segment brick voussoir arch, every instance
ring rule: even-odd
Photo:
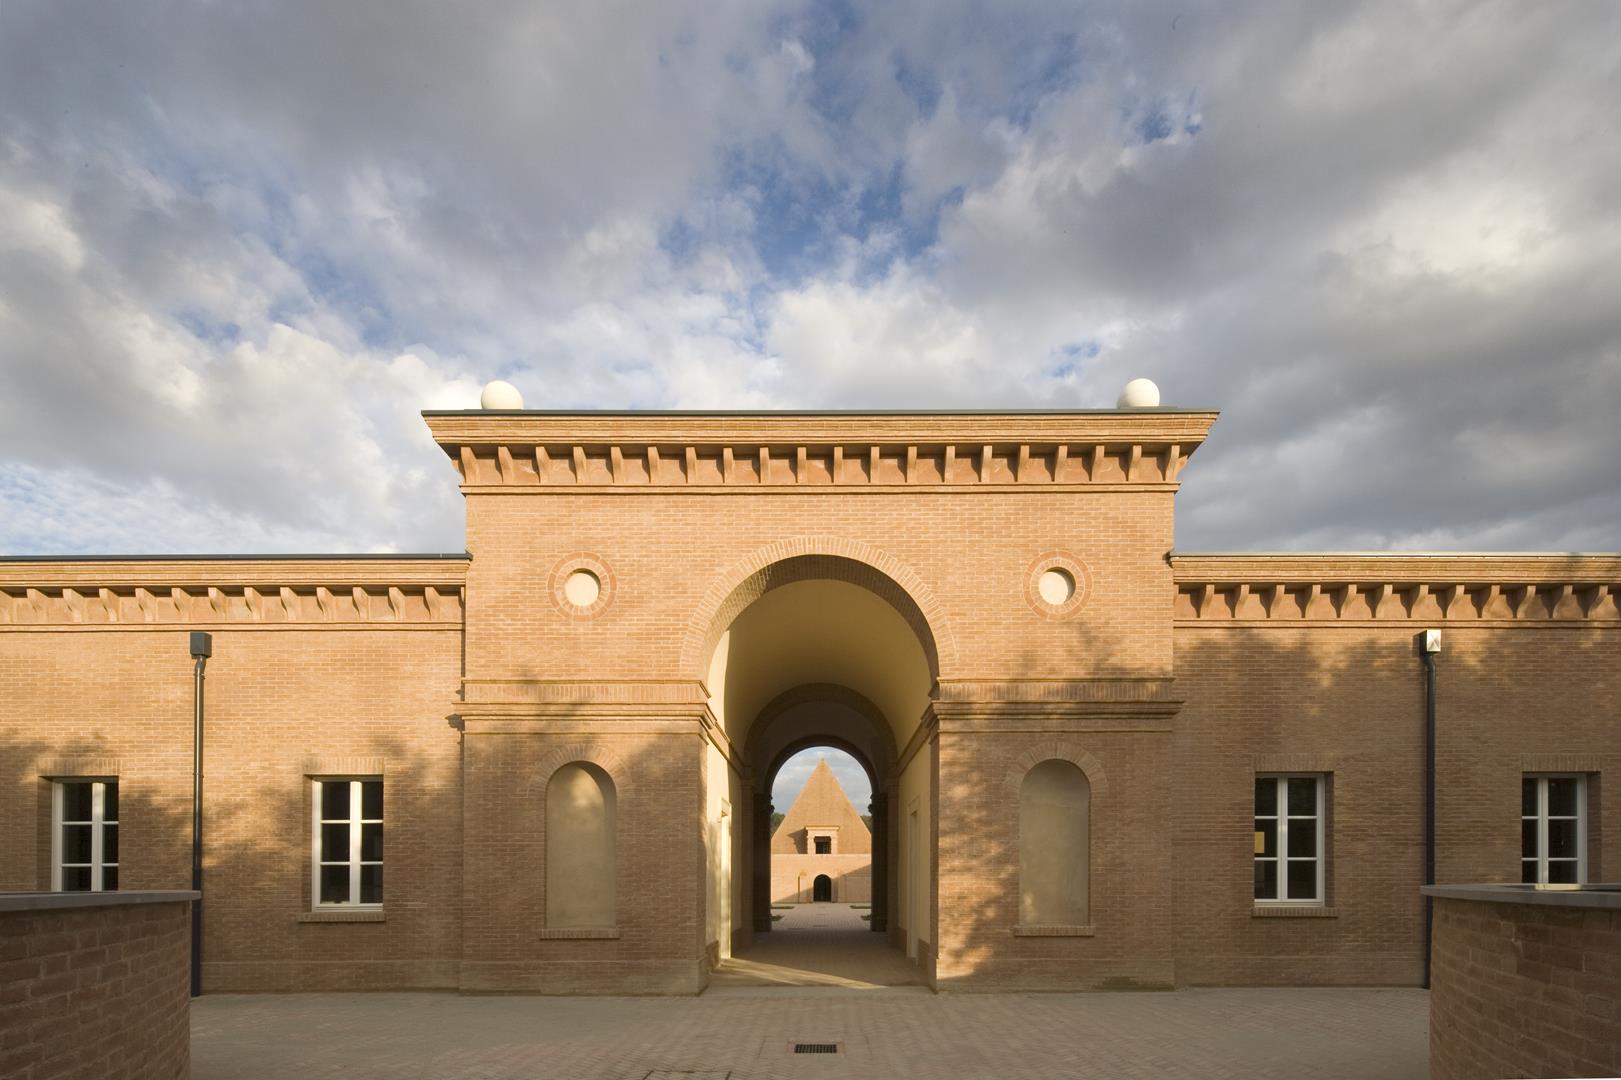
[[[1034,767],[1048,760],[1062,760],[1076,765],[1085,776],[1093,794],[1106,793],[1108,789],[1107,777],[1101,762],[1077,743],[1066,740],[1058,740],[1033,747],[1018,756],[1007,772],[1005,782],[1008,793],[1016,800],[1019,796],[1021,787],[1025,778]]]
[[[805,736],[780,749],[757,775],[762,784],[794,753],[816,745],[833,745],[851,754],[869,775],[874,791],[885,791],[886,770],[892,767],[896,756],[892,729],[882,711],[864,695],[838,684],[812,683],[798,686],[783,692],[764,706],[749,729],[749,747],[755,746],[779,716],[803,704],[828,702],[848,708],[864,717],[882,741],[883,759],[875,761],[867,751],[842,739],[819,735]]]
[[[528,792],[544,791],[555,773],[566,765],[578,762],[594,764],[603,770],[613,783],[616,794],[623,796],[632,785],[632,773],[624,759],[611,750],[596,744],[583,742],[556,747],[544,757],[533,770],[524,786]]]
[[[711,584],[689,619],[681,649],[681,671],[702,680],[707,674],[705,666],[723,631],[750,604],[772,588],[794,581],[820,579],[843,580],[864,587],[889,602],[911,625],[925,651],[934,678],[955,668],[955,641],[944,610],[932,590],[915,571],[891,554],[866,543],[843,538],[814,535],[785,539],[759,549],[732,566]]]

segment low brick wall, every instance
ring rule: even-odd
[[[1479,1080],[1512,1077],[1611,1077],[1621,1075],[1621,886],[1608,886],[1585,892],[1540,892],[1517,886],[1435,886],[1423,890],[1434,899],[1430,1018],[1431,1080]]]
[[[188,892],[128,892],[124,893],[0,894],[0,1076],[10,1080],[81,1077],[103,1080],[165,1080],[190,1077],[189,993],[190,903],[196,894]]]

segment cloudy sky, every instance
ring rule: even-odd
[[[799,752],[784,762],[775,779],[772,789],[772,804],[775,811],[786,814],[802,790],[819,760],[825,759],[859,814],[867,814],[871,798],[871,783],[865,771],[854,757],[844,751],[831,747],[814,747]]]
[[[1602,3],[1205,4],[696,2],[231,4],[6,0],[0,7],[0,552],[461,550],[455,478],[416,413],[473,405],[485,379],[507,377],[535,408],[1107,407],[1130,376],[1156,378],[1168,404],[1221,407],[1224,415],[1183,479],[1179,548],[1621,549],[1621,5]]]

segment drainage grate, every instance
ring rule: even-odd
[[[838,1052],[838,1043],[810,1043],[796,1042],[791,1045],[794,1054],[834,1054]]]

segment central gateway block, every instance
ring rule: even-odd
[[[1141,409],[1102,412],[917,414],[425,413],[431,431],[459,471],[467,504],[467,576],[462,694],[464,871],[463,989],[696,993],[715,963],[770,929],[769,778],[789,753],[815,743],[847,747],[873,774],[872,926],[913,959],[931,984],[943,988],[1171,987],[1175,982],[1171,855],[1172,726],[1180,705],[1173,687],[1173,504],[1180,470],[1216,419],[1213,411]]]

